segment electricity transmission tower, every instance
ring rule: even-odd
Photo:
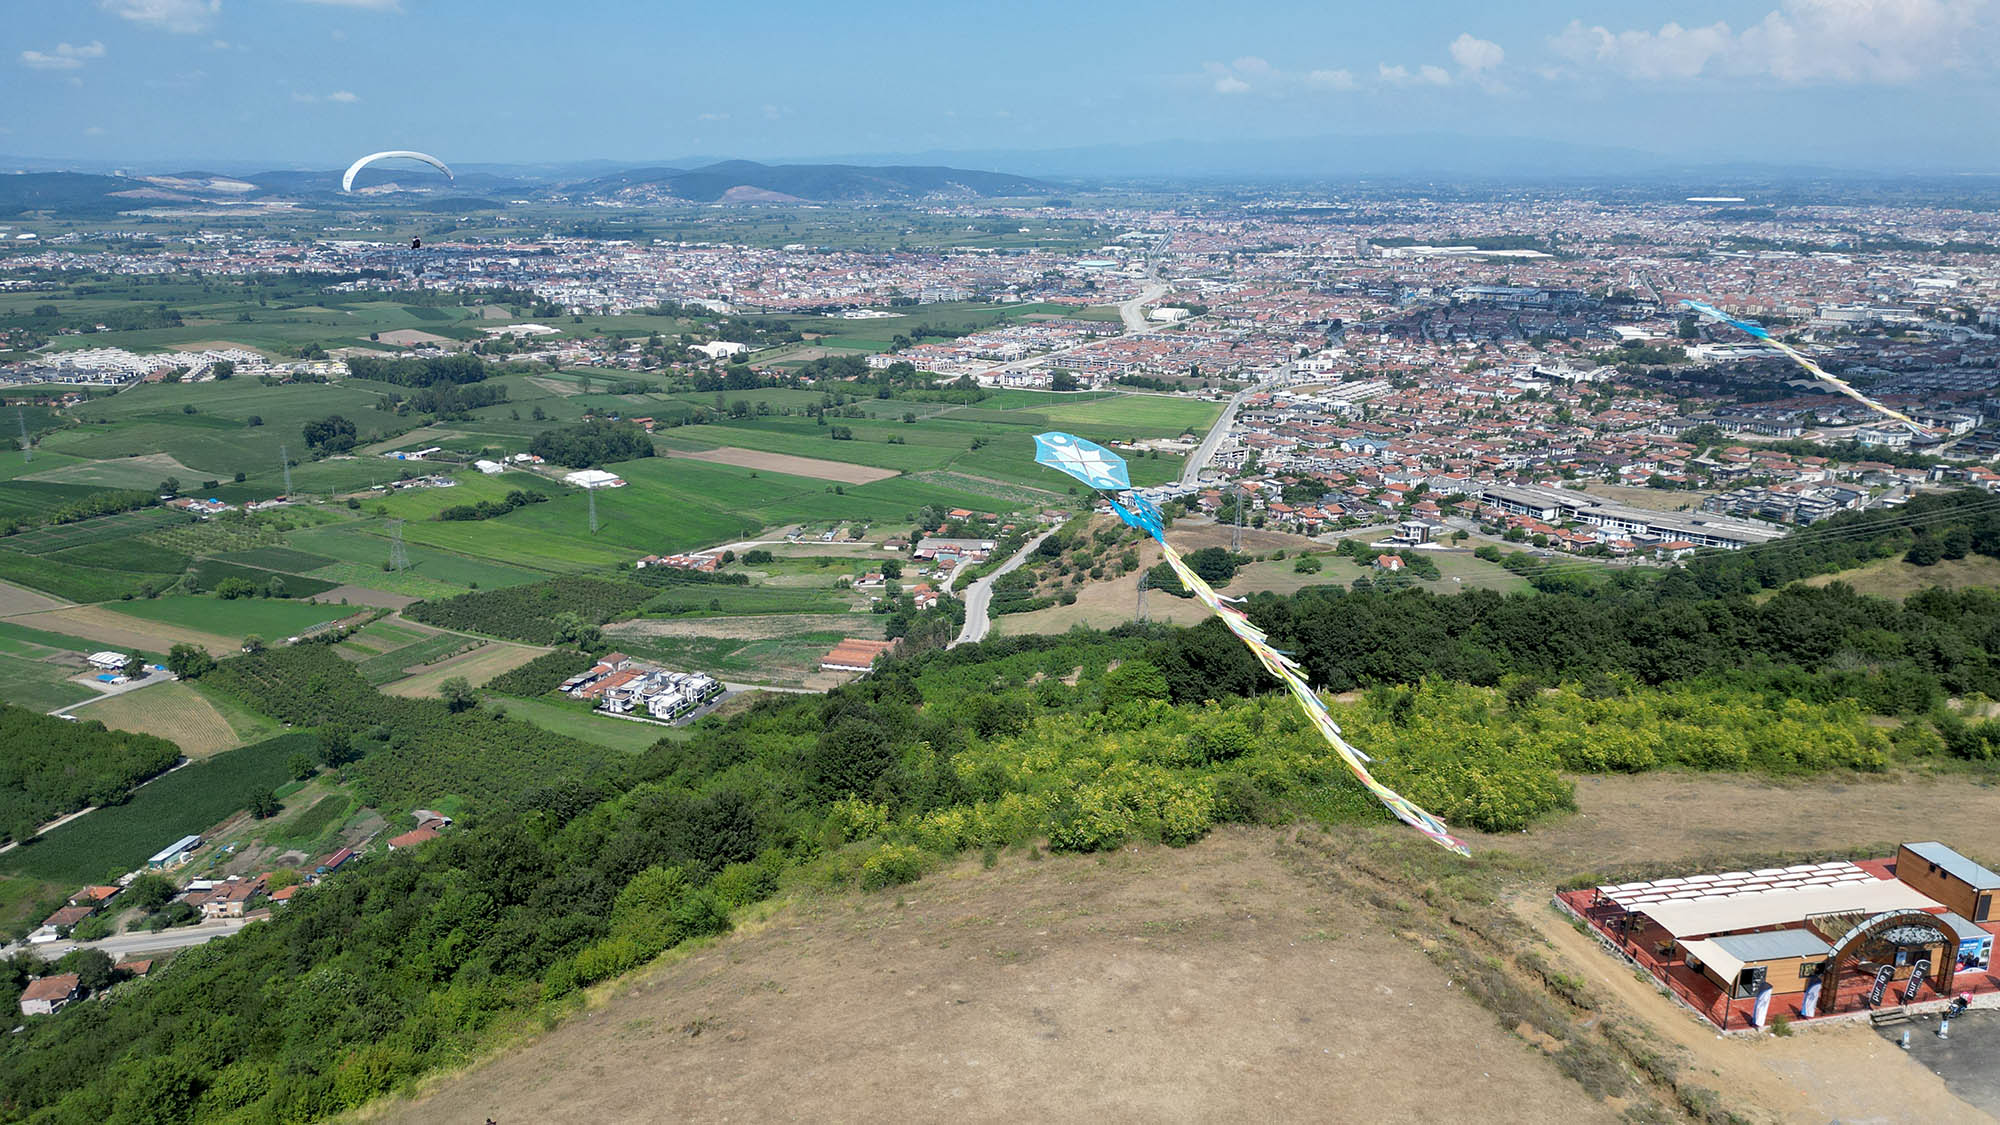
[[[287,446],[281,444],[281,464],[283,472],[284,492],[285,496],[290,497],[292,493],[292,480],[290,470],[291,466]]]
[[[399,572],[407,568],[409,564],[403,537],[404,520],[397,519],[389,521],[390,539],[390,549],[389,564],[391,570]]]
[[[33,453],[32,445],[25,419],[24,411],[17,405],[17,417],[20,427],[20,440],[25,462],[31,462]]]
[[[1232,552],[1241,552],[1242,536],[1244,521],[1244,492],[1240,483],[1236,486],[1235,495],[1235,521],[1232,533]]]
[[[1135,616],[1135,623],[1143,623],[1147,620],[1146,599],[1146,593],[1150,580],[1150,572],[1142,570],[1137,585]]]
[[[595,500],[596,488],[586,488],[588,500],[589,520],[589,531],[594,536],[598,530],[598,518]]]

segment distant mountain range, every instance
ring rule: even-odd
[[[97,217],[140,208],[286,201],[309,207],[347,207],[386,203],[447,211],[504,206],[511,200],[546,198],[640,202],[851,202],[1042,195],[1061,190],[1053,184],[1019,175],[939,166],[870,166],[850,164],[761,164],[737,159],[693,168],[641,167],[570,180],[508,175],[504,165],[462,170],[449,182],[431,171],[373,165],[357,176],[354,195],[339,192],[339,171],[267,171],[234,176],[200,171],[142,175],[105,175],[85,172],[45,171],[0,175],[0,219],[40,210],[78,217]]]

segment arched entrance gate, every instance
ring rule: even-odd
[[[1919,910],[1901,909],[1863,917],[1852,915],[1822,915],[1807,919],[1807,925],[1830,943],[1831,951],[1822,968],[1823,1009],[1830,1014],[1838,1003],[1843,976],[1864,962],[1884,966],[1912,965],[1928,956],[1934,971],[1934,988],[1938,995],[1950,995],[1956,968],[1956,941],[1935,915]]]

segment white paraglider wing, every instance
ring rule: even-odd
[[[449,180],[454,179],[452,171],[445,163],[433,156],[421,152],[402,150],[375,152],[359,159],[349,166],[342,178],[342,192],[351,192],[356,175],[366,166],[374,162],[386,159],[399,158],[421,161],[439,169]]]

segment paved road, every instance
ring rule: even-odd
[[[25,949],[51,960],[77,948],[98,949],[117,959],[125,959],[136,953],[168,951],[202,944],[240,931],[250,921],[238,918],[203,922],[193,926],[171,929],[156,933],[140,932],[115,935],[98,941],[81,943],[67,940],[29,945],[19,943],[0,949],[0,954],[11,955]]]
[[[1164,283],[1154,283],[1146,286],[1140,294],[1117,306],[1128,335],[1145,333],[1156,326],[1149,325],[1144,312],[1144,305],[1155,300],[1171,291],[1171,286]]]
[[[994,571],[976,581],[965,592],[966,618],[959,635],[948,647],[954,648],[962,644],[983,642],[989,631],[991,623],[988,611],[994,581],[1020,566],[1030,554],[1053,531],[1046,531],[1032,539]]]
[[[1201,444],[1186,460],[1180,482],[1187,485],[1197,483],[1202,473],[1227,435],[1237,412],[1245,398],[1263,388],[1249,385],[1233,395]]]

